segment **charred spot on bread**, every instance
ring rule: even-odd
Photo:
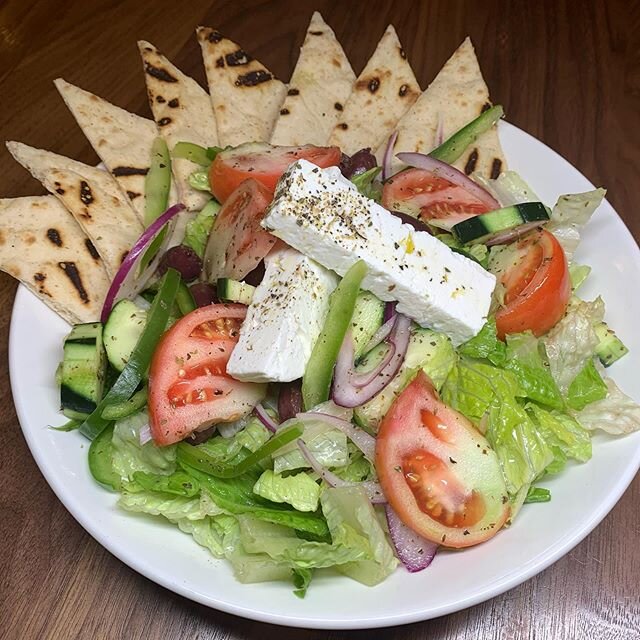
[[[242,49],[239,49],[234,52],[225,55],[225,59],[226,65],[231,67],[238,66],[243,66],[253,61],[253,58]]]
[[[145,72],[149,75],[163,82],[171,83],[175,83],[179,80],[173,76],[165,69],[160,67],[156,67],[148,62],[145,62],[144,67]]]
[[[290,88],[287,93],[288,96],[296,96],[300,93],[298,89],[294,88]]]
[[[465,175],[470,175],[475,169],[477,164],[478,158],[478,151],[475,147],[470,154],[464,168]]]
[[[95,260],[100,260],[100,256],[90,239],[86,238],[88,239],[85,239],[85,246],[91,257]]]
[[[94,197],[91,189],[89,185],[85,180],[81,180],[80,185],[80,198],[81,202],[87,206],[94,202]]]
[[[492,162],[491,170],[490,174],[490,178],[494,180],[498,178],[501,172],[502,166],[502,160],[499,158],[494,158]]]
[[[81,301],[85,304],[89,304],[89,297],[84,286],[79,272],[75,263],[75,262],[64,261],[58,263],[59,268],[65,273],[76,290]]]
[[[148,172],[149,168],[140,168],[128,166],[118,166],[113,168],[112,173],[115,177],[138,175],[145,176]]]
[[[163,117],[157,121],[157,125],[161,127],[165,126],[171,123],[172,121],[172,119],[168,117]]]
[[[62,239],[58,230],[54,228],[49,228],[47,231],[47,238],[55,245],[59,247],[63,245]]]
[[[409,88],[407,84],[404,84],[400,86],[398,94],[400,97],[404,97],[407,93]]]
[[[240,75],[237,78],[235,82],[235,86],[240,87],[251,87],[256,86],[262,83],[267,82],[273,79],[273,75],[269,72],[261,68],[260,70],[252,71],[246,74]]]
[[[179,99],[177,98],[173,98],[167,103],[170,108],[175,108],[179,107]]]

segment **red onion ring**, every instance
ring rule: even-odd
[[[398,136],[398,131],[394,131],[390,136],[384,153],[382,167],[381,178],[383,182],[390,177],[391,173],[391,165],[394,147]]]
[[[351,441],[355,444],[369,461],[373,464],[375,459],[375,438],[350,422],[323,412],[313,412],[297,413],[296,418],[302,421],[320,420],[338,429],[347,435]]]
[[[500,205],[492,195],[475,182],[468,177],[462,172],[450,165],[427,155],[415,152],[404,152],[396,154],[396,157],[407,165],[429,171],[438,176],[444,178],[454,184],[463,188],[492,210],[500,208]]]
[[[131,298],[138,294],[144,287],[146,283],[156,270],[157,262],[161,257],[162,249],[159,250],[155,257],[142,274],[136,276],[137,267],[147,247],[161,231],[164,226],[185,208],[184,204],[179,203],[172,206],[149,225],[134,244],[123,261],[115,275],[105,298],[101,314],[101,322],[105,323],[115,302],[123,298]],[[167,232],[165,240],[170,240],[171,234]]]
[[[382,342],[388,338],[396,322],[395,314],[381,326],[374,334],[364,348],[362,353],[365,354],[377,346]]]
[[[355,482],[347,482],[321,465],[315,457],[310,451],[302,439],[298,439],[297,444],[306,461],[317,474],[332,487],[359,487],[363,489],[372,503],[377,504],[387,503],[379,483],[371,481],[357,483]]]
[[[390,301],[385,304],[383,315],[383,321],[385,322],[395,316],[396,312],[396,308],[397,302],[395,301]]]
[[[255,414],[262,424],[270,431],[274,433],[277,431],[278,425],[269,415],[268,413],[261,403],[255,406],[254,411]]]
[[[410,339],[411,320],[401,314],[397,314],[397,319],[388,341],[390,348],[382,362],[372,371],[365,374],[358,374],[353,370],[354,356],[354,347],[351,333],[347,332],[336,361],[332,394],[333,401],[339,406],[351,408],[360,406],[368,401],[385,388],[397,373],[404,360]]]
[[[431,563],[436,553],[438,546],[437,544],[425,539],[405,525],[391,506],[387,504],[385,510],[390,536],[398,557],[407,570],[412,573],[421,571],[427,568]]]

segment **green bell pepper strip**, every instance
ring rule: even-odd
[[[295,423],[278,431],[262,446],[236,464],[229,464],[221,463],[212,458],[207,452],[195,446],[182,442],[177,445],[177,458],[179,463],[184,464],[215,477],[226,479],[239,477],[251,469],[262,460],[270,456],[280,448],[298,438],[303,434],[304,428],[301,423]]]
[[[176,144],[173,149],[171,154],[173,158],[185,159],[202,166],[209,166],[212,160],[208,157],[206,148],[194,143],[180,141]]]
[[[353,314],[357,296],[360,290],[360,285],[367,272],[366,262],[359,260],[346,273],[331,296],[329,308],[321,334],[315,344],[303,377],[302,388],[303,404],[306,411],[323,402],[328,400],[335,363]]]
[[[112,442],[113,432],[113,427],[111,426],[100,433],[91,443],[88,454],[88,462],[90,471],[94,479],[99,483],[116,491],[120,490],[121,484],[120,476],[113,469],[113,446]]]
[[[150,166],[145,178],[145,195],[144,222],[146,227],[160,216],[167,208],[169,195],[171,184],[171,160],[166,143],[160,136],[154,140],[151,151],[151,157]]]
[[[447,163],[452,164],[461,157],[465,150],[476,141],[479,136],[491,128],[504,114],[502,106],[497,105],[487,110],[455,133],[435,149],[428,154],[429,156]]]
[[[182,316],[186,315],[197,308],[194,298],[188,286],[183,282],[181,282],[177,292],[175,302]]]
[[[551,493],[548,489],[540,487],[530,487],[528,491],[527,495],[524,501],[525,504],[532,503],[536,503],[547,502],[551,500]]]
[[[128,399],[122,402],[110,404],[102,411],[102,418],[111,421],[120,420],[133,414],[139,411],[146,405],[148,394],[147,388],[145,386]]]
[[[85,420],[79,428],[81,433],[91,440],[95,439],[111,422],[101,415],[107,406],[124,402],[130,399],[135,392],[148,369],[157,343],[166,329],[180,281],[180,273],[170,268],[166,273],[158,292],[148,313],[147,323],[125,367],[109,391],[102,399],[94,411]]]

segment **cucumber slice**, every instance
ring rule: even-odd
[[[256,287],[246,283],[226,278],[221,278],[217,280],[217,285],[216,289],[218,298],[224,302],[234,302],[247,305],[251,304]]]
[[[384,313],[385,303],[369,292],[365,291],[361,291],[356,299],[354,311],[351,321],[351,329],[354,342],[354,354],[356,359],[363,355],[365,347],[382,324]]]
[[[123,299],[114,306],[104,326],[104,342],[108,360],[115,369],[121,372],[128,361],[146,325],[147,319],[147,311],[139,307],[130,300]]]
[[[608,367],[628,353],[628,349],[611,328],[603,321],[594,326],[594,330],[600,341],[596,349],[596,354],[604,366]]]
[[[64,414],[69,418],[80,419],[94,410],[103,393],[106,370],[106,361],[103,343],[103,329],[101,323],[88,323],[75,326],[65,339],[63,350],[63,360],[58,369],[56,376],[60,386],[61,406]]]
[[[452,227],[452,233],[462,244],[469,244],[486,243],[490,241],[495,244],[508,241],[514,237],[522,234],[529,230],[547,222],[550,218],[551,212],[545,205],[539,202],[519,204],[478,215],[458,223]]]

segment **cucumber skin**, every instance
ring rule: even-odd
[[[147,312],[139,307],[129,300],[120,300],[113,308],[105,324],[103,334],[107,358],[113,367],[121,372],[124,368],[136,344],[146,325],[147,317]]]
[[[364,353],[364,348],[382,324],[384,313],[385,303],[369,292],[365,291],[361,291],[356,299],[355,307],[351,322],[351,329],[354,342],[354,355],[357,361]]]
[[[243,282],[227,278],[219,278],[216,285],[217,294],[219,299],[224,302],[238,303],[247,305],[251,304],[256,287]]]

